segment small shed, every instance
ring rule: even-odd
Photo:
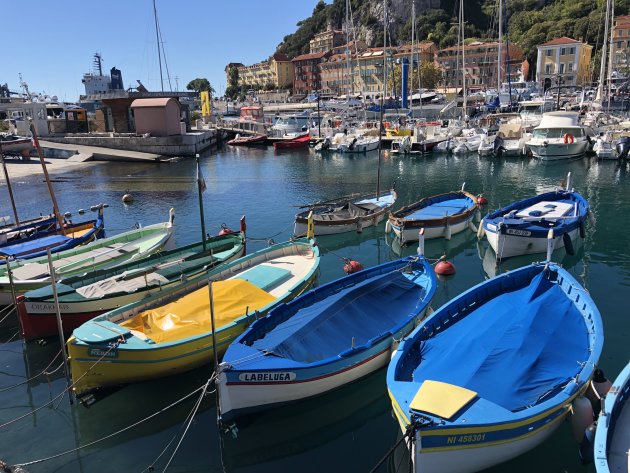
[[[175,98],[143,98],[134,100],[131,105],[134,117],[136,133],[140,134],[149,133],[153,136],[168,136],[181,134],[180,121],[180,104]]]

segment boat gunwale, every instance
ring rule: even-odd
[[[445,193],[429,196],[389,214],[389,220],[391,224],[401,228],[410,228],[437,227],[445,226],[448,224],[456,224],[468,220],[478,210],[477,197],[466,191],[453,191]],[[443,217],[435,218],[419,219],[407,218],[404,216],[418,209],[427,207],[425,203],[432,199],[448,196],[457,195],[464,196],[472,200],[473,205],[465,211]]]

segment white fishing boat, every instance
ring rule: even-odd
[[[573,158],[582,156],[588,148],[590,139],[587,135],[586,129],[579,122],[579,116],[578,112],[562,111],[544,113],[540,125],[534,129],[532,138],[527,143],[527,147],[532,151],[533,156],[544,161],[556,160]]]

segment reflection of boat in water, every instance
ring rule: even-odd
[[[499,261],[491,247],[486,243],[478,241],[477,246],[478,253],[481,260],[484,272],[487,277],[491,278],[503,273],[540,261],[544,259],[542,255],[536,254],[523,255]],[[554,250],[551,260],[560,263],[563,268],[568,270],[577,264],[584,256],[584,245],[581,239],[576,241],[574,255],[568,255],[564,247],[561,247]]]
[[[453,258],[468,248],[470,248],[477,239],[476,235],[471,232],[462,232],[452,236],[451,241],[441,238],[425,241],[425,249],[424,254],[429,258],[438,258],[444,255],[448,258]],[[395,237],[390,234],[386,234],[386,243],[398,257],[406,256],[416,254],[418,246],[416,243],[409,245],[401,245],[400,239]]]
[[[269,464],[265,469],[265,464],[307,453],[311,459],[314,451],[322,458],[334,458],[338,461],[347,463],[347,471],[368,471],[380,458],[383,452],[377,449],[370,456],[362,442],[351,442],[356,446],[357,452],[347,452],[348,442],[339,442],[339,438],[348,435],[371,438],[377,432],[380,439],[388,439],[387,432],[391,433],[392,444],[397,432],[389,414],[390,408],[385,387],[385,370],[381,369],[369,376],[335,391],[279,409],[260,413],[239,419],[237,439],[227,435],[223,438],[225,466],[231,471],[277,471],[282,471],[285,463]],[[300,471],[319,471],[321,465],[309,467],[311,460],[299,463],[294,459],[289,462],[294,465],[300,464]]]

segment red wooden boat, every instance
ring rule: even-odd
[[[250,136],[241,136],[237,134],[235,138],[227,142],[228,145],[239,146],[245,146],[252,145],[265,144],[267,139],[266,135],[261,134]]]
[[[298,136],[298,137],[280,141],[274,143],[273,145],[275,149],[288,149],[306,147],[310,144],[310,135],[308,134]]]

